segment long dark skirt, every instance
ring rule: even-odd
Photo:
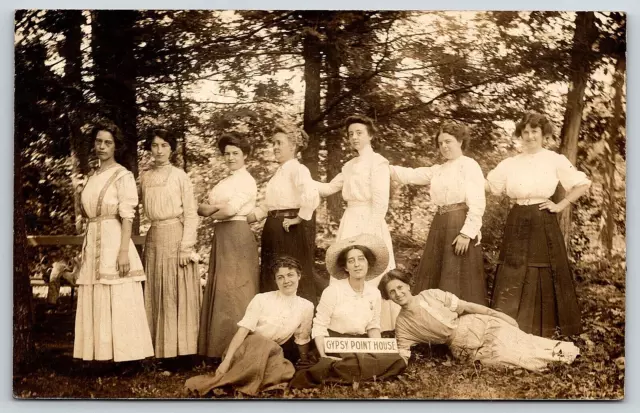
[[[558,224],[557,215],[544,210],[539,210],[539,205],[531,205],[527,206],[515,205],[508,215],[492,296],[492,308],[503,312],[516,319],[522,331],[545,337],[551,337],[558,328],[562,335],[572,335],[581,333],[581,321],[580,312],[563,237]]]
[[[462,255],[456,255],[452,244],[454,240],[460,233],[466,218],[466,210],[456,210],[442,214],[437,214],[433,220],[422,257],[414,276],[415,283],[412,289],[413,294],[418,294],[422,291],[429,289],[439,289],[452,293],[463,300],[484,305],[489,305],[481,246],[476,246],[476,239],[471,240],[467,252]]]
[[[340,353],[341,361],[322,357],[319,362],[308,368],[301,369],[297,371],[290,383],[291,388],[304,388],[317,387],[325,383],[339,383],[348,384],[356,382],[395,377],[406,369],[406,364],[399,354],[371,353]],[[329,330],[330,337],[353,337],[338,333]],[[368,337],[365,335],[356,337]]]
[[[299,260],[302,266],[303,272],[299,285],[297,294],[317,305],[317,299],[314,274],[313,275],[314,252],[311,247],[316,244],[309,241],[310,230],[306,227],[310,225],[310,221],[304,221],[297,225],[290,227],[289,232],[285,231],[282,225],[284,218],[267,217],[263,230],[261,248],[260,293],[278,290],[275,280],[270,268],[272,261],[280,255],[289,255]]]
[[[249,303],[258,291],[258,257],[257,246],[254,235],[246,221],[228,221],[215,223],[207,284],[205,288],[198,340],[198,354],[210,357],[221,357],[238,328],[237,324],[243,317]]]

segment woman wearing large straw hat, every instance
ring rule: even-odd
[[[313,387],[325,382],[338,382],[347,383],[394,376],[403,371],[406,365],[401,357],[396,353],[371,354],[367,353],[344,353],[327,355],[324,348],[325,337],[335,337],[380,338],[381,294],[375,286],[366,282],[380,275],[388,265],[389,254],[385,243],[379,237],[369,234],[363,234],[339,241],[328,248],[326,256],[326,264],[329,274],[336,279],[323,292],[313,321],[312,336],[321,359],[317,364],[305,370],[300,370],[291,382],[292,387]]]

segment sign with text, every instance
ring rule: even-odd
[[[398,353],[396,338],[357,338],[335,337],[325,337],[324,344],[325,353]]]

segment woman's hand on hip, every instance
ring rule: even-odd
[[[539,205],[539,209],[542,210],[546,209],[547,210],[552,213],[558,213],[565,209],[568,204],[568,202],[562,201],[558,203],[557,204],[550,200],[547,200]]]

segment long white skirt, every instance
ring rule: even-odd
[[[341,219],[337,236],[337,240],[353,237],[365,233],[375,235],[382,239],[387,247],[389,254],[389,262],[387,267],[383,273],[367,282],[377,287],[383,275],[390,270],[395,268],[395,260],[394,256],[391,236],[386,221],[383,219],[372,222],[371,215],[371,204],[366,202],[350,202]],[[401,307],[389,300],[382,300],[381,317],[381,331],[390,331],[394,330],[397,317],[400,311]],[[330,283],[334,280],[331,277]]]
[[[74,346],[74,358],[79,358],[85,360],[113,360],[117,362],[143,359],[154,355],[153,347],[145,310],[141,281],[107,285],[103,284],[83,285],[78,285],[78,298],[76,314]]]

